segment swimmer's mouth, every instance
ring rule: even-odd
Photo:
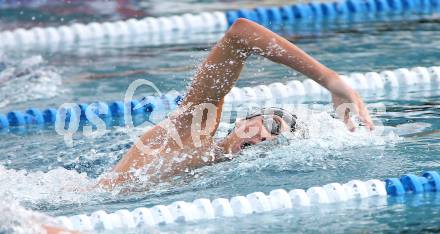
[[[242,150],[248,147],[254,145],[250,143],[244,143],[240,146],[240,150],[241,148]]]
[[[245,142],[240,146],[240,149],[244,149],[249,147],[250,146],[255,145],[255,143]],[[266,139],[264,136],[261,140],[261,142],[266,141]]]

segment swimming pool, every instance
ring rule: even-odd
[[[91,139],[77,134],[74,147],[66,147],[62,137],[49,128],[38,131],[3,133],[0,150],[2,167],[0,171],[1,195],[20,202],[26,207],[56,216],[92,212],[96,210],[111,211],[164,204],[179,200],[191,201],[201,197],[214,198],[248,194],[255,191],[267,192],[279,188],[307,188],[332,182],[344,182],[354,179],[386,178],[407,173],[417,174],[425,170],[439,170],[439,134],[416,137],[400,137],[396,135],[370,135],[360,132],[350,134],[319,105],[307,106],[317,111],[307,122],[311,129],[311,138],[287,144],[257,146],[244,152],[232,161],[198,169],[191,174],[176,178],[173,182],[156,185],[151,190],[122,194],[98,191],[76,192],[77,188],[93,184],[96,177],[111,167],[123,154],[132,143],[124,128],[113,128],[102,137]],[[20,78],[8,81],[0,88],[2,97],[1,113],[32,107],[56,107],[65,102],[84,102],[122,100],[127,87],[134,79],[145,78],[155,83],[160,90],[184,90],[196,66],[206,54],[212,44],[188,38],[181,43],[151,46],[148,42],[118,45],[106,44],[97,49],[86,45],[70,50],[48,51],[4,52],[3,57],[6,68],[26,70]],[[439,195],[434,193],[422,196],[408,195],[403,198],[373,199],[321,206],[317,209],[298,209],[233,218],[218,219],[194,224],[178,224],[159,227],[159,231],[200,232],[309,232],[410,231],[435,232],[439,227],[438,210],[440,206]],[[406,67],[438,65],[439,51],[439,26],[434,16],[427,19],[388,23],[384,22],[358,24],[354,27],[331,28],[303,38],[293,38],[286,33],[296,44],[330,67],[341,73],[377,71]],[[363,94],[368,104],[385,104],[388,112],[372,114],[388,126],[398,126],[398,133],[428,132],[440,128],[439,115],[440,89],[433,85],[428,87],[390,92],[367,92]],[[239,87],[259,85],[304,78],[297,73],[263,59],[252,57],[238,83]],[[105,73],[115,77],[93,80],[83,79],[84,75]],[[120,75],[130,70],[143,70],[142,74]],[[153,113],[152,119],[158,120],[164,117],[164,112]],[[229,126],[221,126],[220,134],[225,133]],[[328,104],[324,100],[317,104]],[[312,99],[307,103],[317,103]]]

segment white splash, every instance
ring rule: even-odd
[[[0,71],[0,108],[10,104],[14,104],[32,100],[54,97],[66,91],[66,90],[62,88],[62,80],[58,71],[55,68],[46,66],[44,59],[40,56],[33,56],[15,64],[7,61],[3,62],[4,69]]]
[[[45,173],[40,171],[34,172],[30,172],[23,170],[6,169],[4,166],[0,165],[0,193],[0,197],[8,197],[17,201],[23,204],[29,204],[30,207],[40,204],[62,205],[71,204],[76,204],[88,202],[96,191],[93,187],[96,182],[92,179],[88,177],[85,173],[81,174],[75,171],[62,168],[56,168]]]
[[[2,200],[0,200],[0,233],[28,234],[36,234],[45,233],[45,231],[42,227],[43,224],[47,226],[51,226],[53,227],[57,226],[56,222],[53,218],[41,213],[36,212],[23,208],[25,207],[20,206],[18,202],[2,196]]]

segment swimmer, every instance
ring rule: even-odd
[[[102,177],[99,183],[102,187],[111,188],[125,182],[135,182],[138,177],[139,173],[147,175],[151,182],[156,182],[170,178],[183,172],[224,160],[217,152],[230,155],[234,155],[247,146],[274,139],[283,132],[296,131],[296,116],[283,109],[275,108],[266,108],[235,123],[235,128],[219,143],[214,142],[214,137],[220,121],[225,96],[233,88],[248,57],[253,54],[261,55],[274,62],[285,65],[301,73],[317,82],[331,93],[334,108],[348,102],[354,106],[351,110],[343,109],[343,119],[349,129],[353,131],[354,126],[349,117],[350,113],[357,115],[366,127],[372,131],[373,126],[370,116],[360,96],[332,70],[323,65],[287,40],[262,26],[246,19],[237,19],[234,23],[212,49],[208,56],[199,67],[187,92],[179,107],[164,120],[144,133],[115,166],[111,172]],[[193,131],[193,120],[200,118],[199,131]],[[201,119],[198,109],[201,105],[208,108],[202,112]],[[253,130],[254,134],[246,134]],[[213,111],[208,107],[214,107]],[[207,158],[207,154],[213,157]]]

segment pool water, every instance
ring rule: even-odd
[[[369,105],[385,104],[386,112],[372,113],[373,117],[384,124],[389,131],[368,133],[361,130],[351,133],[346,130],[342,123],[332,118],[328,100],[316,102],[312,100],[306,103],[319,105],[297,106],[295,110],[310,128],[310,138],[263,144],[246,150],[230,161],[199,169],[152,187],[129,193],[108,192],[90,188],[101,174],[110,169],[122,156],[132,144],[131,133],[142,133],[145,129],[127,130],[121,127],[112,127],[103,137],[87,138],[80,134],[75,134],[73,147],[66,147],[62,137],[51,128],[37,130],[2,132],[0,143],[0,196],[20,202],[22,206],[55,216],[88,213],[101,209],[110,212],[120,209],[132,209],[170,203],[178,200],[191,201],[197,198],[228,198],[257,191],[268,192],[274,189],[307,188],[332,182],[344,183],[353,179],[382,179],[408,173],[418,174],[425,170],[440,170],[440,133],[420,136],[403,136],[409,133],[429,132],[440,128],[440,87],[434,85],[429,87],[386,92],[361,93]],[[2,83],[0,89],[0,113],[12,110],[22,110],[29,107],[56,107],[66,102],[85,102],[122,100],[126,89],[132,81],[142,78],[151,81],[162,91],[176,90],[183,91],[190,81],[192,75],[213,44],[202,40],[192,40],[188,34],[180,43],[172,45],[150,45],[148,41],[118,45],[105,44],[97,48],[80,44],[78,48],[58,51],[30,50],[23,52],[5,51],[1,53],[0,80],[13,74],[13,78]],[[276,233],[309,232],[439,232],[440,194],[427,194],[419,196],[412,195],[396,198],[373,198],[359,201],[274,212],[237,218],[229,218],[186,224],[181,223],[156,228],[166,232],[272,232]],[[440,49],[440,25],[435,17],[407,22],[357,24],[354,28],[327,29],[315,35],[296,37],[286,31],[283,35],[328,66],[341,73],[377,71],[406,67],[439,65]],[[252,86],[305,78],[298,73],[259,57],[250,57],[237,86]],[[153,114],[152,119],[159,120],[165,117],[167,110]],[[225,123],[220,126],[219,137],[225,134],[230,126]],[[96,79],[86,78],[103,74],[108,78]],[[219,38],[219,34],[213,34],[211,38]],[[129,75],[129,71],[140,71]],[[154,91],[144,90],[148,94]]]

